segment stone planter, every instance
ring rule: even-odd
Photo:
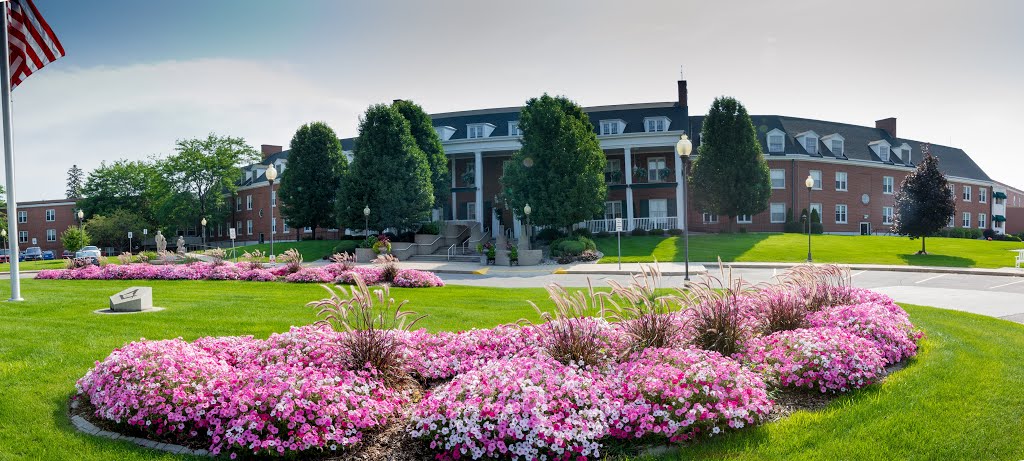
[[[365,263],[371,262],[378,255],[370,248],[356,248],[355,251],[356,257],[358,262]]]

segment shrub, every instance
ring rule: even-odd
[[[982,234],[983,238],[988,239],[993,239],[996,235],[995,231],[987,228],[988,229],[984,229]]]
[[[537,240],[550,242],[565,236],[564,232],[558,229],[554,228],[544,228],[537,232],[535,237]]]
[[[767,416],[773,405],[763,380],[755,373],[741,366],[738,362],[714,352],[691,349],[682,350],[649,348],[635,354],[629,360],[617,366],[609,380],[613,401],[622,403],[609,418],[608,424],[611,436],[629,440],[648,438],[664,439],[671,443],[679,443],[704,434],[710,436],[758,422]]]
[[[1000,240],[1016,242],[1020,242],[1022,241],[1022,237],[1010,234],[1002,234]]]
[[[656,236],[661,236],[665,235],[665,229],[655,228],[649,231],[649,235]]]
[[[600,439],[607,434],[608,428],[605,416],[611,404],[597,377],[590,373],[545,357],[500,360],[458,376],[448,384],[428,394],[412,413],[410,435],[428,441],[432,450],[439,452],[437,459],[479,458],[528,459],[591,459],[600,457]]]
[[[568,238],[561,238],[551,243],[551,254],[556,257],[561,256],[579,256],[586,248],[586,244],[577,240],[572,240]]]
[[[740,227],[738,231],[741,234],[746,234],[748,231],[746,227]],[[681,231],[680,232],[681,234]]]
[[[593,250],[584,250],[580,255],[575,258],[578,261],[583,261],[587,262],[596,261],[600,259],[600,255],[597,251]]]
[[[241,257],[242,262],[240,263],[247,269],[262,269],[263,265],[262,261],[265,256],[265,254],[259,250],[253,250],[250,252],[245,252]],[[173,254],[165,253],[161,254],[160,258],[166,262],[168,255],[173,258]]]
[[[589,239],[593,239],[593,233],[587,228],[579,228],[572,230],[571,235],[575,237],[584,237]]]
[[[608,238],[612,236],[613,235],[611,232],[605,231],[601,231],[596,234],[596,237],[601,238]]]
[[[124,265],[129,264],[133,262],[133,256],[131,252],[124,252],[120,254],[119,253],[118,258],[119,264]]]
[[[217,247],[206,250],[204,254],[212,259],[212,263],[215,265],[219,265],[223,264],[226,253],[224,249]]]
[[[423,223],[418,231],[419,234],[438,235],[441,233],[441,223],[434,221],[430,221],[432,222]]]
[[[885,362],[879,352],[870,341],[838,328],[811,328],[779,332],[768,336],[754,339],[749,342],[745,356],[755,368],[783,388],[797,388],[816,389],[823,393],[833,393],[846,392],[869,385],[881,376]]]
[[[674,236],[678,236],[683,234],[683,229],[675,228],[673,228],[668,230],[668,234]]]
[[[377,245],[378,237],[375,235],[368,235],[358,244],[358,248],[370,249],[375,247],[376,243]]]
[[[787,221],[784,225],[784,233],[803,233],[804,229],[802,223],[795,221]]]
[[[372,292],[357,274],[354,278],[356,285],[349,289],[341,286],[334,288],[323,286],[330,293],[328,298],[312,302],[307,305],[319,309],[318,316],[322,318],[316,324],[329,326],[336,331],[348,333],[342,337],[342,343],[349,355],[339,358],[345,361],[349,370],[358,370],[368,366],[376,370],[386,382],[395,384],[407,377],[403,356],[403,343],[395,331],[407,331],[424,316],[415,317],[415,313],[402,310],[407,301],[397,303],[390,296],[387,285]]]
[[[392,249],[391,239],[394,237],[390,237],[386,234],[382,234],[377,237],[375,242],[373,243],[371,247],[376,254],[386,253],[390,253]]]
[[[649,235],[647,231],[641,228],[636,228],[631,231],[630,230],[631,235],[636,236],[644,236]]]
[[[591,312],[603,313],[603,296],[596,296],[592,288],[588,292],[578,291],[570,293],[557,284],[551,284],[546,289],[555,306],[552,312],[543,311],[533,302],[529,301],[539,316],[545,322],[535,327],[541,336],[544,349],[549,356],[564,364],[581,364],[594,365],[606,362],[614,355],[614,349],[620,349],[625,338],[619,336],[607,321],[590,317]],[[521,319],[520,324],[530,323]]]

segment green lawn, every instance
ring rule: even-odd
[[[990,241],[933,237],[927,239],[928,256],[914,255],[921,247],[921,240],[911,240],[905,237],[870,236],[814,235],[812,239],[812,251],[815,262],[831,263],[905,265],[992,268],[1013,266],[1015,253],[1008,250],[1024,248],[1024,244],[1017,242]],[[704,234],[690,236],[689,249],[690,261],[713,262],[720,258],[726,262],[805,262],[807,255],[807,236],[800,234],[749,233],[745,234]],[[680,261],[684,259],[684,241],[682,237],[624,236],[622,240],[622,262]],[[617,261],[616,237],[594,239],[604,256],[600,262],[612,263]]]
[[[53,259],[55,260],[31,261],[21,261],[19,265],[19,270],[24,271],[33,271],[47,269],[61,269],[65,268],[65,259]],[[10,271],[10,263],[0,263],[0,272],[6,273]],[[117,257],[104,257],[107,264],[116,264],[119,262]]]
[[[303,304],[323,296],[322,288],[312,285],[272,283],[153,281],[155,304],[168,310],[149,314],[110,316],[94,315],[92,311],[106,306],[108,295],[139,282],[123,281],[72,281],[26,280],[23,285],[25,303],[0,304],[0,449],[0,459],[121,460],[183,459],[126,443],[88,436],[74,431],[66,415],[66,403],[76,379],[115,348],[130,340],[249,334],[261,337],[312,321],[314,312]],[[927,331],[920,359],[879,385],[839,400],[820,413],[798,413],[791,418],[692,447],[666,457],[777,459],[891,458],[906,459],[1022,459],[1024,451],[1019,442],[1024,433],[1024,327],[996,319],[924,307],[907,306],[915,323]],[[397,299],[410,299],[411,310],[430,315],[420,325],[433,331],[487,327],[524,318],[537,320],[527,298],[549,307],[544,290],[451,286],[438,289],[396,289],[391,292]],[[7,284],[1,284],[0,297],[7,299]]]
[[[359,242],[355,240],[307,240],[305,241],[283,242],[275,242],[274,247],[274,252],[279,255],[285,251],[292,248],[297,250],[302,254],[305,261],[310,261],[317,260],[333,254],[334,247],[342,245],[351,253]],[[270,243],[265,243],[234,247],[238,257],[248,251],[258,250],[269,255],[270,249]],[[225,250],[230,252],[230,247],[226,247]]]

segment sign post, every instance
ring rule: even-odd
[[[143,238],[143,242],[141,246],[141,250],[144,251],[145,251],[145,240],[147,239],[148,233],[148,228],[144,228],[142,232],[144,237]]]
[[[618,261],[618,270],[622,271],[621,270],[621,234],[623,227],[623,222],[622,218],[615,218],[615,229],[617,236]]]
[[[229,237],[231,241],[232,247],[231,253],[232,255],[232,259],[235,260],[236,258],[235,249],[236,229],[232,227],[230,228],[229,229]]]
[[[128,231],[129,246],[128,253],[131,253],[133,248],[132,245],[133,232],[132,231]]]

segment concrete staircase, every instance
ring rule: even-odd
[[[432,254],[418,254],[410,257],[410,261],[421,262],[479,262],[480,255],[475,252],[476,242],[486,242],[484,233],[481,224],[475,221],[447,221],[443,230],[444,244]],[[450,250],[455,253],[450,255]]]

